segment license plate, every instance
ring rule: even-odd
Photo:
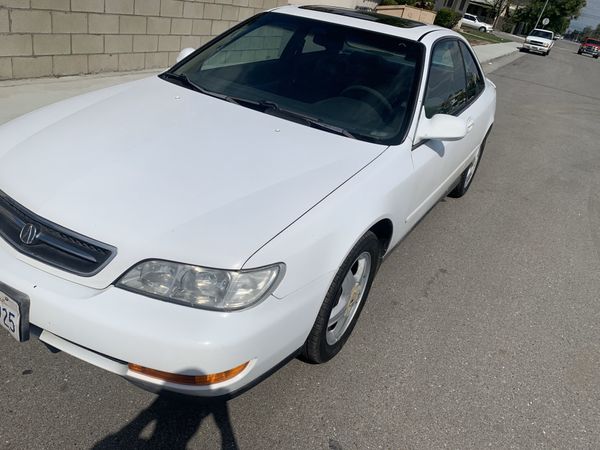
[[[0,326],[8,331],[10,335],[18,341],[23,342],[29,339],[29,297],[12,289],[0,282]]]

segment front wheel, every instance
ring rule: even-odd
[[[479,30],[481,32],[486,32],[486,28],[484,27],[480,27]]]
[[[472,163],[464,170],[459,179],[459,181],[455,188],[448,194],[449,197],[454,198],[459,198],[465,195],[471,184],[480,162],[485,146],[487,139],[487,134],[481,144],[478,150]]]
[[[357,243],[343,262],[335,276],[321,307],[316,320],[302,350],[302,358],[308,362],[319,364],[326,362],[335,356],[341,349],[349,337],[357,321],[366,300],[379,265],[381,253],[381,248],[378,238],[371,232],[367,232]]]

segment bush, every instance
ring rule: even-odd
[[[434,21],[434,24],[447,28],[451,29],[455,27],[463,16],[461,14],[453,10],[446,8],[441,8],[438,12]]]
[[[397,1],[395,0],[382,0],[380,4],[382,6],[393,6],[398,5]]]
[[[415,6],[419,8],[429,10],[433,10],[435,6],[435,5],[434,1],[426,0],[418,0],[415,2]]]

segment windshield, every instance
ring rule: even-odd
[[[588,38],[585,43],[588,44],[600,46],[600,40],[590,39]]]
[[[324,130],[375,143],[392,144],[401,142],[409,125],[421,72],[423,48],[422,44],[379,33],[278,13],[266,13],[259,16],[202,49],[187,61],[162,75],[163,79],[201,91],[198,95],[209,94],[260,111],[310,126],[317,126]]]
[[[545,39],[552,40],[553,38],[553,33],[548,31],[540,30],[533,30],[530,35],[530,36],[543,38]]]

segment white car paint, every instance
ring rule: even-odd
[[[384,151],[384,146],[352,140],[251,110],[188,90],[153,77],[47,107],[0,129],[0,140],[11,143],[0,150],[2,190],[26,208],[51,221],[117,247],[120,251],[110,265],[96,276],[82,281],[90,287],[105,288],[135,263],[150,257],[220,268],[239,269],[254,251],[318,202],[326,192],[330,192]],[[54,274],[76,282],[83,282],[76,276],[55,269]],[[69,135],[69,144],[47,149],[48,142],[61,143],[64,135]],[[32,132],[23,132],[20,123],[44,123],[41,128],[33,124]],[[103,134],[92,125],[97,123],[112,132]],[[203,138],[190,145],[189,132]],[[197,175],[204,166],[218,169]],[[278,215],[272,216],[272,203],[278,204]],[[249,143],[256,143],[244,154],[239,153]],[[239,234],[240,218],[243,218],[244,232]],[[148,242],[153,242],[152,255],[148,255]],[[90,129],[98,134],[90,140]],[[213,186],[218,186],[218,196],[213,193]],[[235,133],[229,133],[231,126],[235,123]],[[72,108],[76,114],[64,114]],[[107,222],[104,217],[119,218]]]
[[[476,15],[465,13],[461,21],[461,26],[476,29],[483,32],[493,32],[493,26],[487,23],[480,21]]]
[[[389,249],[393,248],[449,189],[474,158],[495,117],[495,88],[488,80],[482,95],[456,118],[424,120],[422,103],[426,82],[420,83],[416,113],[403,143],[387,147],[327,133],[187,90],[154,77],[77,97],[39,110],[0,127],[0,189],[38,215],[118,248],[117,256],[98,274],[86,278],[55,269],[19,253],[0,238],[0,281],[30,296],[31,302],[30,321],[42,330],[40,339],[77,357],[136,382],[150,390],[164,389],[202,396],[227,394],[248,386],[303,345],[338,267],[360,236],[383,219],[394,225]],[[228,313],[195,309],[156,300],[112,286],[115,280],[134,264],[151,257],[226,269],[256,268],[283,261],[287,272],[275,291],[264,301],[249,309]],[[438,27],[401,28],[285,6],[276,13],[298,15],[423,41],[428,62],[433,43],[448,36],[467,42],[458,34]],[[244,371],[231,380],[211,386],[195,387],[161,381],[130,371],[127,362],[177,374],[205,374],[225,371],[246,361],[252,361]],[[445,134],[453,140],[422,140],[426,135]]]

